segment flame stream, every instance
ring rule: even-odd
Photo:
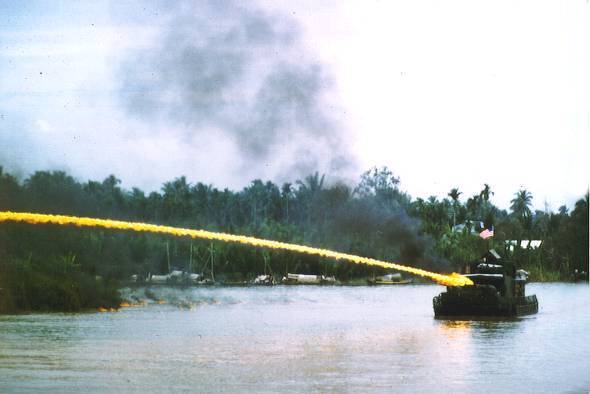
[[[442,285],[449,286],[459,286],[470,285],[474,283],[468,278],[456,273],[445,275],[431,272],[398,264],[365,257],[301,245],[257,238],[253,237],[201,230],[190,229],[144,223],[61,215],[56,215],[2,211],[0,215],[0,223],[8,221],[19,222],[25,222],[31,224],[46,224],[73,225],[83,227],[97,227],[174,235],[175,236],[196,238],[237,243],[254,246],[278,249],[348,261],[354,263],[393,269],[428,278]]]

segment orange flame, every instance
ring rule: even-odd
[[[34,224],[47,224],[70,225],[85,227],[97,227],[174,235],[175,236],[197,238],[244,244],[254,246],[278,249],[348,261],[354,263],[393,269],[428,278],[442,285],[449,286],[461,286],[474,284],[469,278],[456,273],[445,275],[431,272],[398,264],[365,257],[312,247],[246,236],[199,230],[181,228],[136,222],[132,222],[61,215],[55,215],[4,211],[0,213],[0,222],[10,221]]]

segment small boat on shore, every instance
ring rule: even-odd
[[[392,273],[384,275],[375,277],[367,279],[367,285],[397,285],[413,283],[411,279],[403,279],[401,273]]]
[[[274,285],[274,279],[272,275],[259,275],[250,282],[251,285],[260,286],[270,286]]]
[[[319,275],[293,274],[289,273],[282,279],[282,283],[288,285],[331,285],[336,284],[336,280],[334,276],[326,277],[328,276]]]
[[[206,278],[201,274],[192,273],[179,270],[172,270],[169,274],[161,275],[153,275],[149,273],[145,279],[142,279],[139,275],[135,274],[130,277],[130,283],[134,284],[157,285],[165,285],[169,286],[174,285],[184,286],[207,285],[212,285],[214,284],[213,280]]]

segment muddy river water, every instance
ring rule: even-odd
[[[0,392],[162,392],[171,391],[204,392],[519,392],[588,392],[590,388],[590,289],[587,284],[556,284],[529,284],[526,293],[538,295],[540,307],[538,315],[510,321],[440,321],[433,318],[432,297],[445,289],[436,285],[416,285],[369,287],[338,287],[289,286],[233,288],[156,288],[153,293],[168,304],[127,308],[112,313],[40,314],[0,316]],[[126,296],[141,296],[141,291],[126,289]]]

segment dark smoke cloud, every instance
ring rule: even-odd
[[[129,114],[149,122],[159,122],[173,126],[175,137],[185,139],[188,148],[196,152],[207,147],[199,146],[199,136],[205,137],[213,129],[221,132],[235,144],[244,175],[256,175],[256,168],[269,164],[278,170],[273,173],[279,178],[301,177],[318,170],[334,174],[349,174],[356,170],[355,156],[347,147],[348,135],[339,124],[333,112],[329,114],[326,95],[331,90],[331,80],[325,67],[312,59],[304,46],[300,29],[293,20],[283,15],[271,14],[248,3],[247,8],[239,2],[183,2],[166,15],[167,21],[156,43],[151,47],[134,53],[123,64],[120,70],[123,103]]]
[[[355,247],[355,240],[369,237],[372,243],[366,250],[354,250],[359,254],[372,256],[373,250],[384,250],[388,252],[384,255],[376,257],[430,269],[449,270],[449,263],[435,256],[432,250],[435,241],[429,236],[419,234],[420,221],[409,216],[404,208],[400,207],[395,208],[385,207],[374,199],[365,197],[351,202],[349,206],[344,207],[335,213],[333,227],[329,232],[340,238],[334,240],[336,247],[344,249],[350,247],[346,240],[352,240],[352,246]]]

